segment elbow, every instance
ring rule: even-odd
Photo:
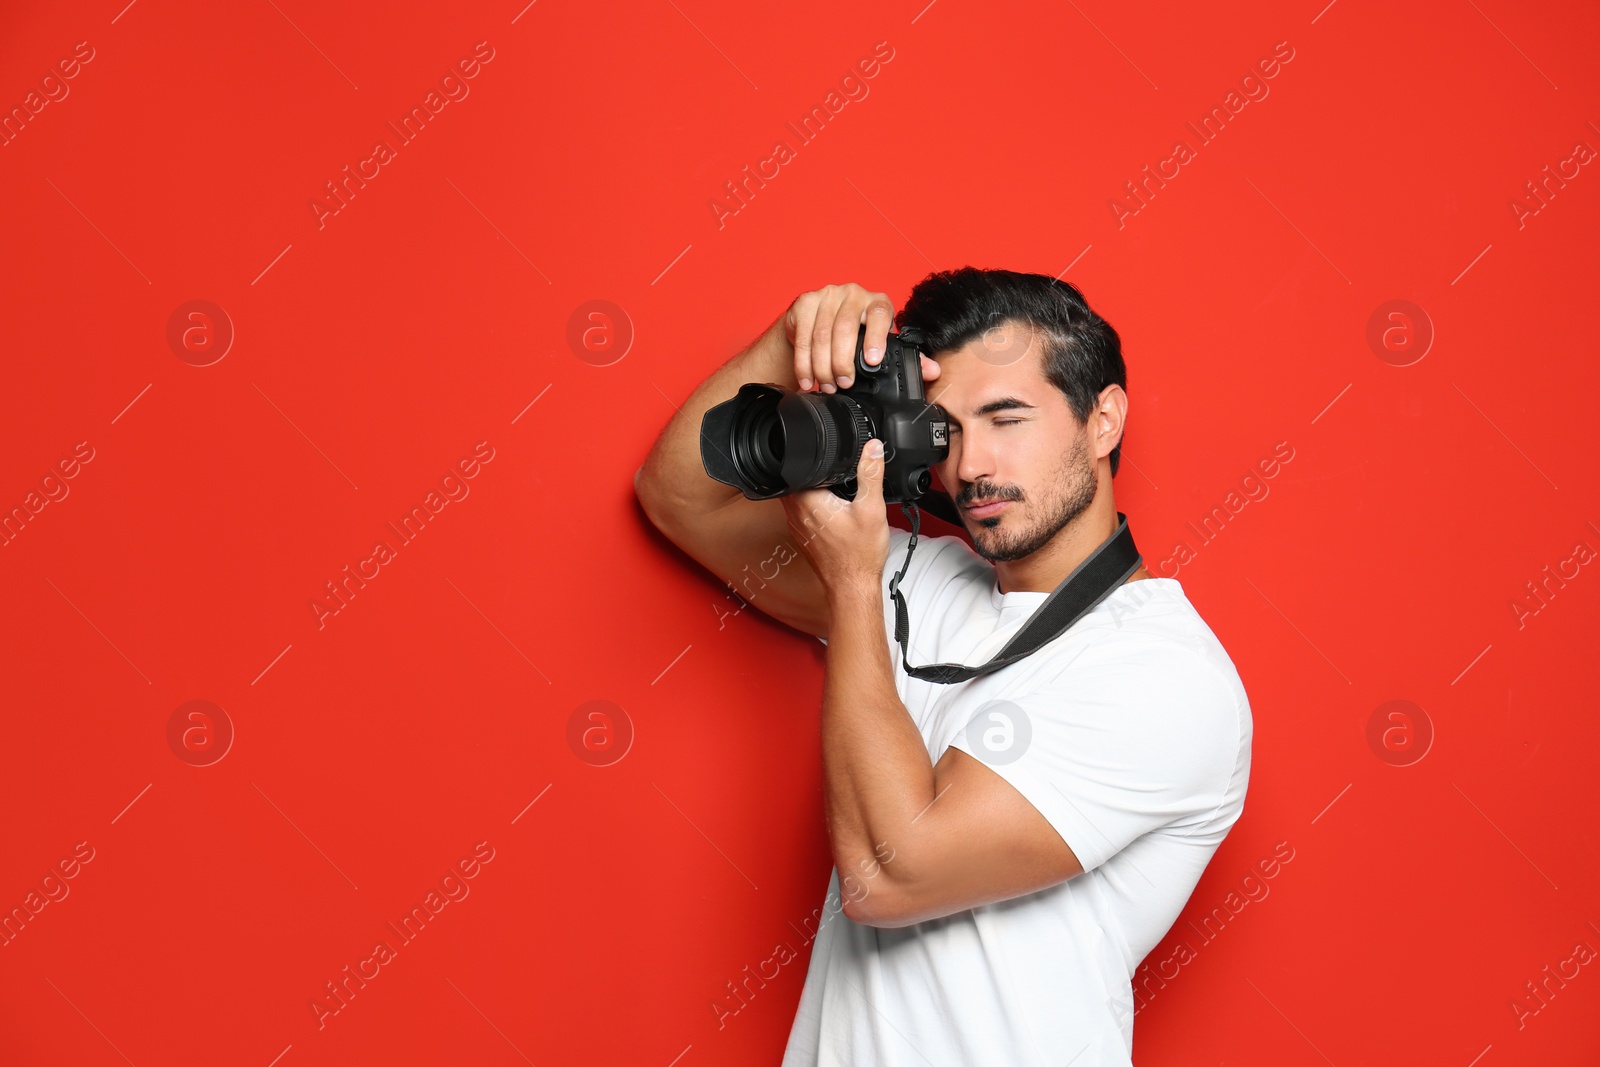
[[[863,899],[846,902],[842,909],[843,915],[858,925],[880,928],[896,928],[899,924],[897,916],[880,902],[873,902]]]
[[[885,870],[880,869],[878,876],[868,881],[859,880],[853,876],[846,876],[841,886],[845,899],[842,910],[847,918],[860,925],[886,929],[893,929],[911,925],[922,920],[911,904],[912,897],[905,887],[891,879]]]
[[[664,529],[664,525],[666,512],[659,493],[651,481],[645,474],[645,467],[641,466],[636,472],[633,480],[635,496],[644,514],[657,529]]]
[[[924,894],[930,872],[919,863],[903,841],[899,848],[891,848],[885,840],[874,848],[872,858],[862,857],[853,866],[849,863],[836,864],[845,917],[860,925],[891,929],[912,925],[929,917]]]

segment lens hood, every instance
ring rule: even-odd
[[[787,491],[787,485],[776,475],[779,465],[774,454],[765,463],[760,456],[747,454],[753,449],[771,449],[771,432],[776,426],[778,404],[784,394],[780,388],[769,384],[749,383],[742,386],[734,397],[709,409],[703,417],[700,436],[702,465],[710,478],[740,489],[748,499],[767,499],[779,496]],[[772,420],[772,426],[760,426],[765,420]]]

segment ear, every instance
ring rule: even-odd
[[[1125,390],[1116,383],[1106,387],[1099,395],[1096,408],[1090,415],[1089,419],[1092,436],[1093,457],[1097,460],[1110,454],[1120,442],[1125,428],[1128,400]]]

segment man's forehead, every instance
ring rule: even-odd
[[[930,399],[955,414],[975,414],[981,408],[989,408],[999,401],[1009,398],[1037,406],[1040,402],[1041,391],[1053,387],[1044,375],[1042,353],[1026,334],[1013,329],[1004,335],[992,330],[988,341],[978,338],[959,349],[945,350],[935,356],[941,372],[930,391]]]

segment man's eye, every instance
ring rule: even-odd
[[[1011,419],[1007,420],[994,420],[992,425],[997,426],[1004,426],[1016,424],[1026,421],[1021,419]],[[948,430],[952,434],[960,432],[960,427],[953,423],[949,425]]]

